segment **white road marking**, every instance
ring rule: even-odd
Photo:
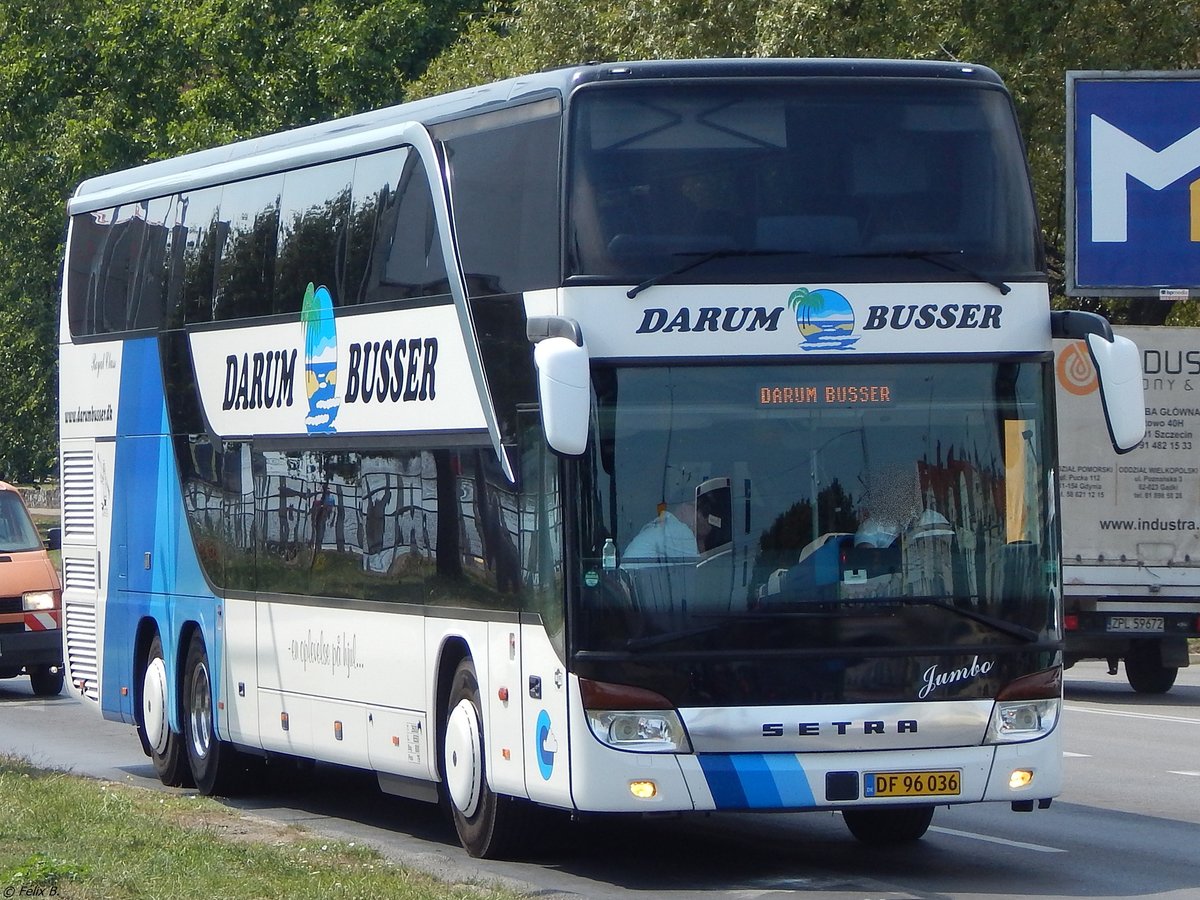
[[[1036,844],[1011,840],[992,836],[946,828],[938,826],[931,826],[929,830],[947,835],[966,838],[1045,853],[1059,853],[1068,852],[1064,849]]]
[[[1200,771],[1179,771],[1169,770],[1169,774],[1183,775],[1184,776],[1200,777]]]
[[[1091,754],[1078,753],[1074,752],[1064,751],[1063,754],[1064,758],[1091,758]]]
[[[1200,718],[1196,718],[1147,713],[1117,711],[1097,708],[1070,703],[1067,706],[1068,710],[1102,715],[1173,722],[1183,724],[1200,725]]]

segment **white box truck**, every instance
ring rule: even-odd
[[[1065,606],[1066,666],[1087,658],[1106,659],[1114,676],[1122,659],[1129,683],[1137,692],[1164,693],[1173,686],[1179,668],[1188,665],[1188,639],[1200,636],[1200,328],[1168,327],[1114,327],[1113,331],[1136,342],[1141,356],[1145,389],[1146,435],[1139,446],[1120,456],[1112,449],[1099,408],[1095,375],[1085,347],[1078,341],[1056,341],[1056,359]]]

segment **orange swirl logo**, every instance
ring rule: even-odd
[[[1056,365],[1057,378],[1060,385],[1069,392],[1080,396],[1090,394],[1097,389],[1097,377],[1085,344],[1081,342],[1074,342],[1067,346],[1059,355]]]

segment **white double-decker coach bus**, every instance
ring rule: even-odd
[[[1031,186],[1010,98],[993,71],[959,64],[872,61],[726,60],[593,65],[529,76],[88,179],[72,198],[60,334],[67,682],[106,717],[134,725],[163,782],[228,793],[276,756],[316,759],[375,771],[384,792],[447,802],[464,846],[479,857],[521,852],[532,805],[584,812],[839,810],[856,837],[875,842],[919,839],[937,805],[989,801],[1045,807],[1060,790],[1062,637],[1051,335],[1086,337],[1105,380],[1110,429],[1119,448],[1141,439],[1138,357],[1094,315],[1051,312]]]

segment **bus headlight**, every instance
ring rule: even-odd
[[[58,607],[58,598],[56,592],[50,591],[33,591],[22,594],[23,611],[33,611],[50,610]]]
[[[1011,702],[996,702],[988,729],[986,743],[1007,743],[1033,740],[1049,734],[1056,726],[1060,710],[1061,700],[1047,700]]]
[[[986,744],[1025,742],[1041,738],[1053,731],[1061,714],[1062,668],[1057,667],[1017,679],[1007,685],[997,694],[985,740]]]
[[[603,744],[619,749],[640,752],[662,752],[671,753],[690,752],[690,744],[676,712],[656,710],[630,710],[610,711],[588,710],[588,721],[593,733]]]
[[[647,753],[691,753],[690,743],[681,719],[670,701],[655,692],[633,686],[612,684],[582,678],[578,680],[590,730],[600,742],[616,749]]]

